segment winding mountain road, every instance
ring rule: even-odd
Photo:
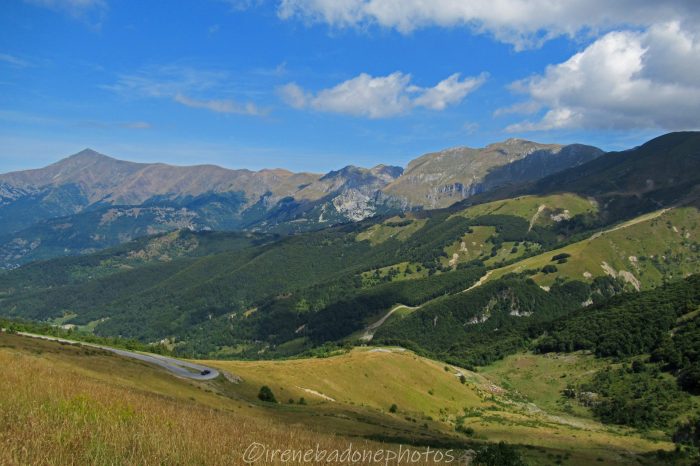
[[[403,304],[399,304],[394,307],[377,321],[370,325],[366,328],[364,334],[360,338],[361,342],[362,341],[368,342],[372,340],[375,331],[396,311],[400,309],[404,309],[415,310],[419,307],[411,307]]]
[[[77,344],[88,347],[104,350],[118,355],[152,364],[164,369],[174,375],[183,378],[202,381],[211,380],[219,376],[219,370],[210,367],[174,358],[154,354],[129,351],[105,346],[54,337],[23,332],[19,332],[16,334],[28,337],[70,344]]]

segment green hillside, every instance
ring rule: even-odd
[[[671,202],[672,197],[655,198],[669,181],[645,183],[646,191],[637,189],[640,176],[651,176],[659,164],[667,165],[658,172],[670,177],[672,170],[687,169],[675,176],[680,184],[694,182],[694,172],[687,167],[695,161],[698,138],[696,132],[666,135],[628,152],[604,155],[579,167],[586,177],[565,171],[561,179],[570,182],[571,193],[555,178],[544,179],[535,186],[546,193],[523,195],[476,205],[460,205],[447,209],[374,219],[288,236],[185,231],[141,239],[109,250],[83,256],[36,263],[0,275],[0,314],[72,326],[104,336],[125,336],[149,343],[165,340],[181,355],[214,357],[271,358],[298,355],[351,341],[399,304],[421,308],[410,317],[430,315],[446,333],[423,348],[437,355],[456,355],[467,364],[478,364],[499,358],[524,345],[523,333],[581,306],[626,291],[651,288],[698,272],[697,209],[691,205],[671,206],[649,213],[648,202],[653,198],[658,203]],[[482,319],[484,310],[503,317],[491,319],[496,338],[487,338],[478,325],[465,328],[474,334],[468,342],[456,338],[454,328],[460,320]],[[388,333],[396,319],[390,319],[375,332],[379,341],[414,340],[411,332]],[[623,191],[631,207],[624,212],[646,212],[619,224],[616,201]],[[603,176],[615,181],[617,192],[610,183],[595,184]],[[453,306],[459,317],[453,324],[448,317]],[[687,189],[683,201],[691,201],[693,189]],[[670,156],[678,165],[662,162]],[[460,293],[477,285],[476,291]]]
[[[490,282],[510,273],[525,273],[542,286],[550,286],[560,279],[571,279],[589,282],[596,277],[605,276],[619,277],[635,289],[645,289],[682,278],[692,273],[700,273],[700,244],[697,237],[700,224],[700,213],[694,206],[656,211],[595,234],[588,239],[526,259],[493,271],[489,276]],[[542,272],[546,266],[552,266],[557,270]],[[554,256],[567,255],[563,259],[553,260]]]
[[[531,225],[547,225],[572,218],[578,215],[593,214],[598,211],[598,205],[593,199],[589,199],[570,193],[563,193],[540,196],[524,196],[481,204],[467,208],[457,214],[470,218],[476,218],[487,215],[509,215],[523,218],[529,221]]]

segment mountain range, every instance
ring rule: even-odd
[[[92,252],[142,236],[185,228],[193,230],[246,230],[282,233],[305,231],[345,222],[359,221],[372,216],[443,207],[498,188],[535,180],[598,158],[604,152],[592,146],[540,144],[515,138],[480,149],[457,148],[424,155],[409,163],[405,171],[400,167],[381,165],[368,169],[350,166],[324,174],[296,173],[281,169],[235,170],[209,165],[184,167],[121,161],[87,149],[44,168],[0,175],[0,268],[12,268],[33,260]]]
[[[700,133],[672,133],[627,151],[600,155],[581,165],[537,180],[500,188],[511,194],[484,202],[483,196],[498,197],[499,189],[474,196],[443,209],[419,210],[374,217],[287,236],[262,231],[232,232],[195,231],[191,228],[147,237],[89,255],[32,263],[0,275],[0,314],[43,320],[50,319],[87,327],[101,334],[129,336],[149,341],[175,337],[185,354],[208,355],[242,344],[251,357],[258,351],[289,355],[317,344],[347,338],[397,302],[414,307],[442,296],[442,305],[426,306],[405,319],[404,328],[392,323],[378,333],[386,342],[398,337],[445,352],[459,327],[471,337],[483,327],[505,328],[536,312],[535,302],[552,311],[537,318],[549,319],[579,305],[619,292],[649,289],[700,271],[697,235],[700,152]],[[459,314],[466,324],[446,326],[445,348],[424,340],[426,322],[448,309],[453,300],[457,305],[447,322]],[[333,186],[330,180],[349,179],[348,171],[320,177],[300,191],[315,185]],[[481,296],[476,307],[469,304],[474,295],[458,293],[474,285],[479,278]],[[508,307],[507,314],[490,321],[496,305]],[[106,211],[88,209],[80,215],[88,221],[95,212],[103,217]],[[381,179],[382,168],[368,176]],[[384,187],[395,174],[385,174]],[[510,284],[514,276],[519,277],[517,286]]]
[[[100,371],[96,379],[158,393],[149,399],[163,400],[169,375],[96,349],[26,338],[26,332],[194,359],[223,375],[205,384],[174,387],[185,405],[207,413],[213,406],[200,401],[207,393],[228,407],[218,410],[239,425],[242,408],[262,419],[282,419],[342,433],[389,442],[440,445],[464,442],[474,446],[506,439],[517,447],[499,443],[500,454],[474,464],[696,464],[700,381],[700,131],[666,134],[626,151],[604,153],[581,146],[546,146],[513,140],[478,151],[463,149],[425,156],[406,167],[346,168],[323,175],[230,171],[214,167],[176,167],[129,164],[89,153],[38,171],[4,177],[6,206],[19,223],[22,204],[29,214],[48,216],[52,207],[74,208],[76,213],[38,221],[9,237],[24,239],[29,231],[41,236],[33,253],[59,256],[0,271],[0,353],[9,369],[6,393],[21,385],[16,380],[32,373],[32,394],[40,387],[55,387],[56,377],[64,373],[64,386],[72,386],[89,371]],[[93,414],[92,390],[61,403],[60,413],[72,406],[83,438],[86,417],[115,426],[113,432],[123,432],[134,416],[122,404],[109,420]],[[95,233],[118,245],[90,253],[79,245],[96,244]],[[19,399],[15,404],[34,414],[39,402]],[[41,399],[42,406],[66,392],[63,387]],[[146,431],[162,424],[162,409]],[[538,458],[526,463],[516,459],[534,452]],[[242,227],[242,217],[258,220]]]

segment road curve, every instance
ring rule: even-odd
[[[360,338],[361,341],[367,342],[371,341],[376,330],[396,311],[403,308],[411,310],[415,310],[421,306],[416,307],[412,307],[401,304],[398,304],[377,321],[366,328],[364,334]]]
[[[219,371],[214,368],[170,357],[147,353],[134,352],[105,346],[53,337],[23,332],[17,332],[17,334],[28,337],[71,344],[78,344],[83,346],[95,348],[111,352],[118,355],[138,360],[158,366],[176,376],[189,379],[204,381],[214,379],[219,376]],[[209,373],[203,374],[206,370]]]

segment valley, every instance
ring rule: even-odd
[[[0,466],[438,466],[700,466],[700,0],[216,0],[212,1],[0,0]]]
[[[660,157],[674,157],[682,164],[695,158],[700,145],[697,133],[667,135],[627,152],[601,155],[562,172],[478,193],[437,209],[403,209],[292,233],[258,227],[233,231],[186,228],[146,235],[97,251],[36,261],[0,273],[0,322],[5,329],[2,350],[23,360],[35,354],[35,371],[45,373],[55,364],[84,378],[85,385],[117,382],[111,389],[166,395],[170,407],[157,403],[148,409],[170,413],[184,399],[191,410],[213,410],[212,423],[227,423],[228,417],[250,419],[254,430],[267,423],[305,439],[324,432],[330,445],[355,440],[371,446],[455,448],[473,455],[506,455],[529,464],[692,464],[693,443],[679,433],[694,429],[700,389],[696,354],[700,251],[696,238],[700,217],[695,189],[676,191],[658,180],[637,191],[629,169],[651,177]],[[181,380],[145,363],[182,358],[211,371],[200,380]],[[99,452],[85,450],[87,457],[123,458],[124,444],[108,446],[98,433]],[[95,403],[87,388],[80,388],[77,407],[67,401],[69,413]],[[604,190],[601,177],[615,180],[620,156],[625,159],[624,178]],[[120,356],[156,352],[158,360],[128,361]],[[16,400],[13,416],[26,416],[29,400]],[[151,374],[141,383],[132,375],[139,364]],[[21,334],[43,334],[60,341],[31,340]],[[31,374],[18,374],[13,383],[32,384]],[[120,375],[111,380],[102,372],[104,364]],[[26,387],[36,398],[57,396]],[[218,451],[212,464],[225,463],[226,453]],[[695,183],[696,173],[683,173],[684,183]],[[198,461],[175,448],[185,464]],[[208,450],[203,444],[191,445],[195,455]],[[228,442],[230,455],[244,446]],[[295,442],[282,434],[275,442]],[[79,413],[77,423],[93,422]],[[102,347],[118,347],[109,356]],[[141,416],[139,426],[153,423]],[[571,190],[560,190],[563,179]]]

